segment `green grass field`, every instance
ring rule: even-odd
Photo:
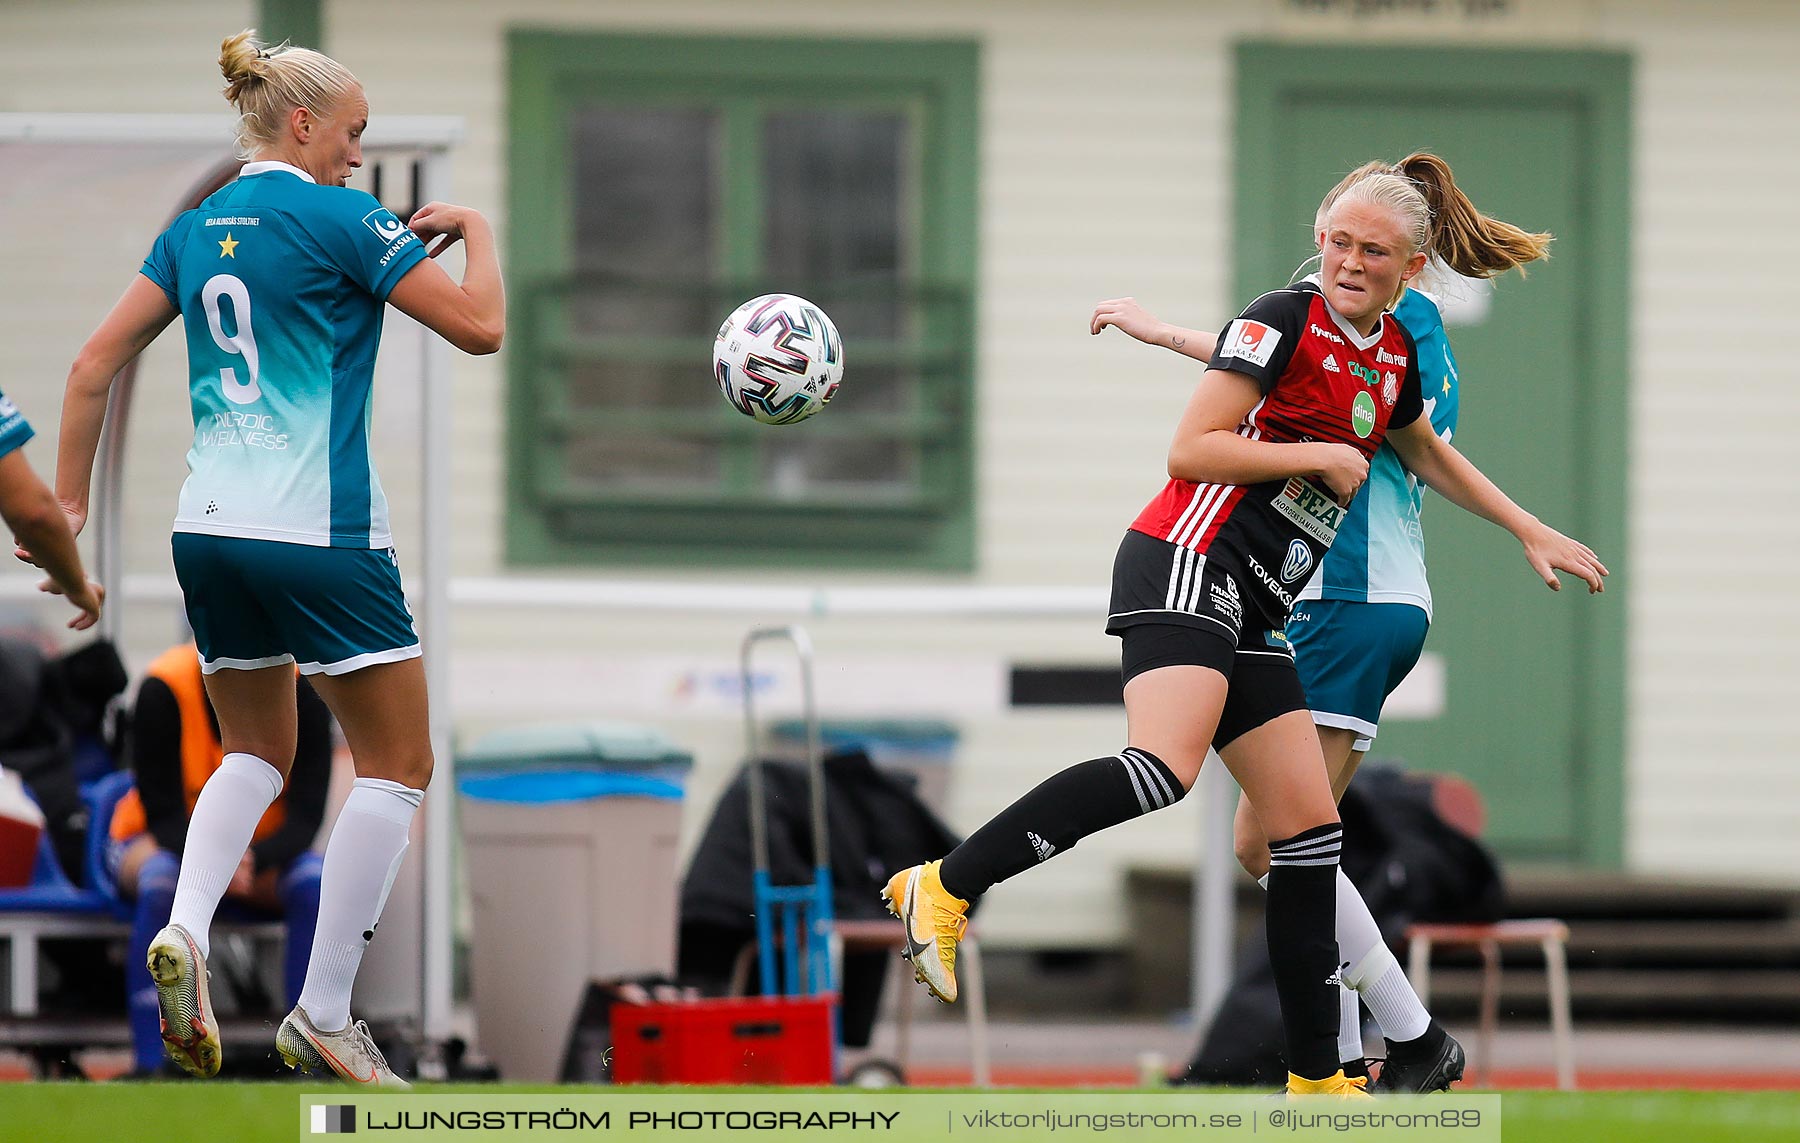
[[[198,1143],[248,1143],[312,1138],[299,1132],[299,1098],[304,1094],[355,1097],[345,1090],[288,1084],[227,1083],[130,1085],[57,1083],[0,1085],[0,1140],[40,1143],[182,1139]],[[1800,1138],[1800,1093],[1659,1091],[1587,1093],[1529,1092],[1503,1096],[1503,1140],[1514,1143],[1788,1143]],[[614,1089],[500,1085],[447,1085],[420,1088],[433,1094],[506,1095],[603,1095]],[[739,1092],[747,1094],[802,1094],[792,1089],[656,1089],[630,1088],[631,1095]],[[846,1089],[818,1089],[822,1103]],[[588,1138],[624,1135],[626,1131],[583,1134]],[[907,1134],[895,1132],[885,1138],[903,1141]],[[1029,1135],[1009,1132],[1007,1138],[1024,1139]],[[1007,1095],[1023,1094],[1022,1089],[1005,1089]]]

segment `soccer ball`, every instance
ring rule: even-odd
[[[759,296],[736,308],[718,330],[713,353],[714,376],[725,398],[742,413],[766,424],[794,424],[815,414],[833,398],[841,380],[845,360],[841,339],[833,323],[818,306],[796,295],[775,293]]]

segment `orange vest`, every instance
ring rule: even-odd
[[[185,802],[190,818],[206,780],[221,766],[224,756],[220,740],[215,736],[206,703],[202,670],[195,645],[187,644],[166,651],[151,663],[145,674],[166,684],[173,693],[181,721],[180,753]],[[133,787],[117,802],[109,828],[112,839],[124,841],[141,833],[149,827],[138,791]],[[260,841],[275,832],[285,820],[285,790],[271,805],[258,824],[252,841]]]

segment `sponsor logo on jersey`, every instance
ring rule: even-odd
[[[1290,544],[1280,572],[1280,577],[1283,583],[1292,583],[1304,576],[1313,564],[1313,556],[1309,548],[1302,540],[1294,539]]]
[[[203,422],[196,434],[196,445],[201,448],[220,447],[242,447],[281,451],[289,447],[290,433],[280,431],[280,422],[277,418],[264,414],[231,411],[212,414],[210,422]]]
[[[260,218],[256,216],[217,216],[205,219],[204,226],[237,226],[254,227],[260,225]]]
[[[1399,381],[1397,375],[1391,371],[1384,373],[1382,392],[1384,405],[1391,409],[1397,400]]]
[[[1303,531],[1325,545],[1332,543],[1346,513],[1346,509],[1307,480],[1293,476],[1271,503],[1274,508]]]
[[[1342,370],[1335,359],[1335,355],[1328,354],[1323,361],[1322,366],[1325,371],[1341,374]]]
[[[1264,638],[1266,645],[1284,651],[1291,651],[1291,646],[1284,632],[1272,629],[1264,632]]]
[[[1320,338],[1341,346],[1345,344],[1344,340],[1341,336],[1314,323],[1309,323],[1309,332]]]
[[[1350,372],[1366,385],[1373,387],[1380,385],[1380,375],[1378,371],[1352,359],[1349,363]]]
[[[410,233],[407,227],[386,208],[379,208],[366,214],[362,221],[384,244],[398,242],[404,234]]]
[[[1359,391],[1353,401],[1350,417],[1351,427],[1359,438],[1368,438],[1375,429],[1377,414],[1373,400],[1366,391]]]
[[[1286,608],[1291,609],[1294,603],[1294,596],[1281,585],[1260,563],[1254,556],[1246,553],[1246,559],[1252,572],[1267,590]]]
[[[408,229],[382,256],[378,261],[378,267],[384,267],[399,253],[417,240],[416,236]]]
[[[1235,580],[1226,578],[1212,584],[1210,588],[1211,601],[1215,609],[1229,621],[1232,626],[1241,628],[1243,611],[1241,598]]]
[[[1394,365],[1403,368],[1408,364],[1408,356],[1392,354],[1383,347],[1377,347],[1376,356],[1377,363],[1383,365]]]
[[[1226,332],[1220,357],[1236,359],[1261,367],[1267,367],[1282,336],[1281,332],[1259,322],[1240,318],[1233,321]]]

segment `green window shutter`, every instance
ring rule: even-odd
[[[967,569],[973,565],[975,184],[977,51],[973,43],[633,36],[527,31],[510,35],[510,291],[508,554],[515,564],[682,564]],[[718,396],[708,361],[717,324],[742,301],[769,291],[801,294],[827,310],[844,336],[847,374],[831,409],[799,426],[766,427],[740,415]]]

